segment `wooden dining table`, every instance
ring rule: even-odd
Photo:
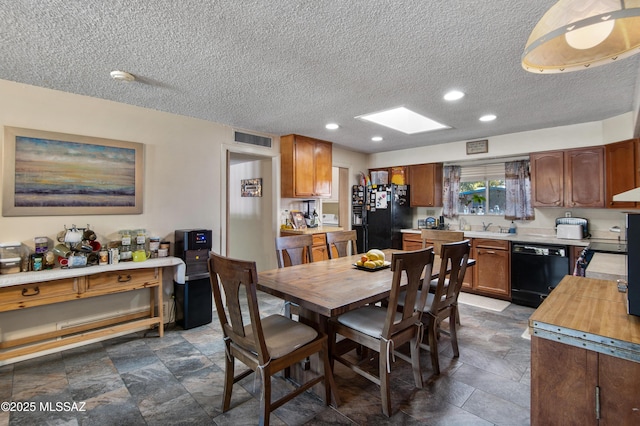
[[[259,272],[258,277],[257,289],[287,301],[295,303],[299,306],[299,321],[309,325],[324,333],[329,334],[328,325],[329,319],[371,303],[379,302],[390,295],[393,273],[390,267],[373,270],[363,270],[354,266],[362,255],[354,255]],[[438,278],[440,270],[441,260],[439,256],[435,256],[430,279]],[[385,249],[386,260],[391,261],[393,253],[401,250]],[[318,371],[322,370],[322,365],[316,361],[312,363],[312,370]],[[475,265],[475,259],[469,259],[467,266]],[[338,395],[334,392],[334,403],[339,404]],[[294,375],[305,374],[305,372],[297,371]]]

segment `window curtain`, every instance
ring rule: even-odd
[[[461,174],[461,166],[445,166],[443,169],[443,216],[450,218],[454,218],[458,217],[459,205],[459,197]]]
[[[505,162],[505,181],[506,203],[505,219],[514,220],[533,220],[535,217],[532,205],[531,184],[529,169],[529,160],[520,160],[522,161]]]

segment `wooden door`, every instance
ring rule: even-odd
[[[561,425],[598,425],[595,414],[595,389],[597,381],[597,354],[588,350],[541,338],[534,335],[531,339],[531,426]]]
[[[475,239],[474,242],[475,247],[474,252],[476,260],[474,288],[476,291],[498,296],[511,297],[510,284],[510,253],[508,249],[509,241],[496,241]]]
[[[600,389],[600,425],[640,425],[640,363],[626,360],[598,353],[598,385]]]
[[[530,154],[530,161],[532,185],[532,203],[534,207],[560,207],[564,205],[564,155],[563,151],[550,151]]]
[[[315,143],[312,139],[300,136],[296,136],[294,146],[294,195],[297,197],[313,196],[315,191],[314,174],[314,165]]]
[[[332,144],[327,142],[317,141],[316,140],[314,150],[314,180],[314,195],[322,197],[331,197],[332,189]]]
[[[595,147],[570,150],[565,152],[565,206],[570,207],[605,207],[604,180],[604,147]]]
[[[442,206],[442,163],[430,163],[428,164],[409,165],[410,203],[411,207],[429,207]]]
[[[613,202],[612,196],[636,187],[636,146],[639,140],[637,138],[625,141],[605,145],[605,164],[606,186],[606,207],[611,208],[636,208],[636,202]]]

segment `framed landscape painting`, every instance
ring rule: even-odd
[[[3,150],[3,216],[95,215],[114,214],[142,214],[144,144],[137,143],[5,126]]]

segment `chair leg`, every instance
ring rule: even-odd
[[[390,375],[387,369],[387,362],[389,354],[387,353],[386,346],[383,342],[380,347],[379,358],[379,372],[382,407],[383,414],[390,418],[392,409],[391,399],[390,384]]]
[[[411,350],[411,356],[412,366],[415,384],[417,388],[421,389],[423,386],[422,376],[420,366],[420,348],[416,338],[410,340]]]
[[[459,351],[457,339],[456,323],[455,319],[457,316],[457,307],[452,305],[452,311],[449,318],[450,331],[450,335],[451,343],[454,355],[454,357],[459,357]]]
[[[437,341],[437,331],[438,327],[437,322],[434,317],[430,322],[428,328],[428,333],[430,354],[432,363],[432,367],[434,371],[434,375],[440,375],[439,362],[438,348]]]
[[[260,413],[259,426],[268,426],[269,424],[271,408],[271,377],[269,371],[264,371],[264,380],[261,384],[260,409]],[[254,373],[259,375],[259,370]]]
[[[229,360],[229,356],[225,355],[225,374],[224,393],[222,411],[225,412],[230,408],[230,404],[232,392],[232,390],[234,383],[234,371],[235,361],[233,357]],[[227,353],[231,353],[229,349],[227,349]]]

